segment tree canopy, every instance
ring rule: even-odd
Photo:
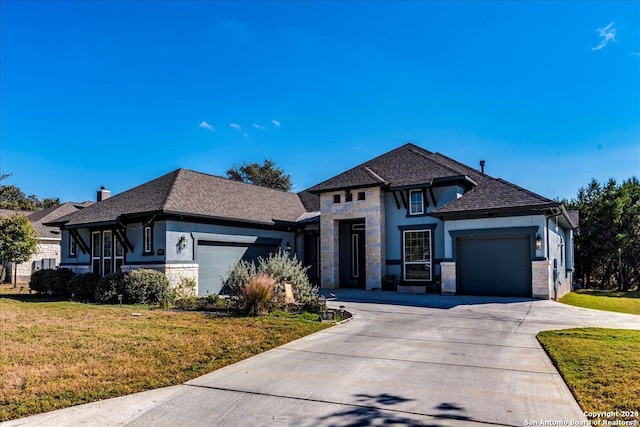
[[[242,166],[233,165],[226,173],[228,178],[234,180],[261,186],[286,191],[292,191],[292,183],[290,175],[285,174],[284,170],[276,166],[275,161],[265,158],[263,164],[243,162]]]
[[[0,185],[0,209],[25,210],[37,210],[60,204],[60,198],[48,198],[40,199],[34,194],[27,196],[21,189],[14,185]],[[0,177],[0,182],[10,176],[9,174],[2,174]]]
[[[565,203],[569,209],[578,209],[580,213],[580,225],[579,232],[575,239],[576,249],[576,278],[581,279],[585,287],[598,287],[602,289],[616,288],[626,291],[640,286],[640,182],[635,176],[618,184],[612,179],[603,185],[593,179],[586,188],[580,188],[576,199]]]
[[[35,230],[26,216],[19,214],[15,214],[7,217],[0,217],[0,266],[3,266],[6,262],[21,263],[27,261],[31,255],[35,253],[38,240]]]

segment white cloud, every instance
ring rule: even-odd
[[[277,120],[272,120],[271,122],[274,126],[279,127],[281,127],[281,123]]]
[[[215,131],[215,128],[205,121],[202,121],[198,126],[201,128],[207,129],[211,131]]]
[[[614,27],[615,22],[610,22],[606,27],[597,29],[598,36],[602,38],[602,39],[598,45],[592,48],[592,50],[598,50],[602,49],[607,46],[608,43],[617,41],[616,38],[616,30],[615,25]]]
[[[264,130],[265,128],[265,127],[256,123],[253,123],[253,127],[259,130]]]
[[[234,123],[230,123],[230,127],[236,130],[242,130],[242,127],[238,124]]]

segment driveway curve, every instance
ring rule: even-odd
[[[343,305],[355,315],[352,320],[216,371],[180,385],[79,406],[3,423],[7,426],[125,425],[130,426],[247,426],[361,426],[378,425],[435,426],[521,426],[544,422],[569,424],[587,420],[558,373],[535,338],[538,331],[588,326],[640,329],[640,317],[573,307],[554,302],[525,299],[402,294],[338,289],[328,303],[333,309]]]

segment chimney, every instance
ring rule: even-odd
[[[480,160],[481,173],[485,174],[485,164],[486,164],[485,160]]]
[[[108,190],[106,190],[105,186],[101,186],[100,190],[98,191],[97,192],[97,197],[96,195],[97,202],[99,202],[107,199],[110,197],[110,193],[112,193]]]

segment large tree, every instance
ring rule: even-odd
[[[15,214],[7,217],[0,217],[0,268],[4,270],[4,265],[9,262],[14,263],[14,285],[16,282],[16,265],[26,261],[35,253],[38,240],[35,230],[26,216],[19,214]]]
[[[610,288],[615,287],[625,291],[640,285],[640,183],[637,178],[633,177],[618,185],[615,180],[609,180],[604,186],[593,179],[587,187],[579,190],[577,199],[567,202],[567,207],[580,210],[580,231],[576,238],[576,277],[582,280],[586,287]]]
[[[265,158],[262,165],[258,163],[247,163],[246,161],[240,166],[234,165],[226,172],[229,179],[240,181],[265,187],[287,191],[292,191],[292,184],[290,175],[285,174],[284,170],[276,166],[274,161]]]
[[[19,188],[13,185],[0,185],[0,209],[23,210],[34,210],[41,209],[60,204],[60,198],[47,198],[41,199],[34,195],[33,194],[28,196]],[[10,174],[0,174],[0,182],[10,176]]]

